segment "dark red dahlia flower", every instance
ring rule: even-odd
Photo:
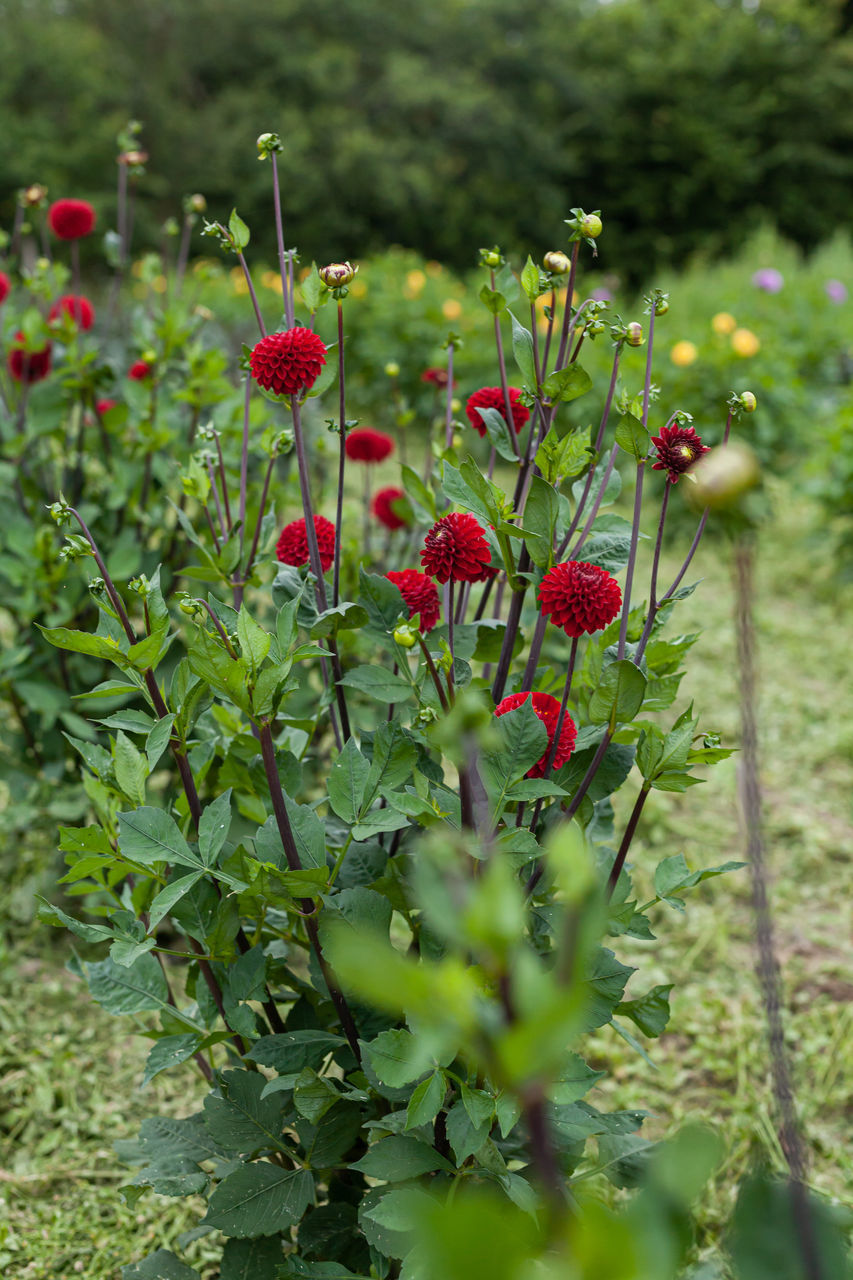
[[[351,431],[347,436],[345,443],[346,455],[350,460],[368,463],[380,462],[390,455],[395,446],[392,438],[384,433],[371,428],[364,428]]]
[[[502,389],[498,387],[487,387],[474,392],[467,401],[465,411],[469,421],[481,437],[485,436],[486,428],[478,409],[496,408],[506,421],[506,411]],[[521,392],[515,388],[509,388],[512,423],[517,434],[528,421],[530,414],[526,406],[520,403]]]
[[[144,360],[137,360],[130,368],[127,373],[127,377],[135,381],[143,381],[148,378],[153,374],[153,366]]]
[[[102,416],[117,406],[118,402],[117,400],[109,398],[104,398],[96,402],[95,407],[96,411],[99,416]]]
[[[10,291],[11,287],[11,283],[7,274],[1,271],[0,272],[0,305],[4,302]]]
[[[595,565],[584,562],[571,561],[554,566],[545,576],[539,588],[539,598],[543,613],[550,615],[553,623],[563,629],[569,637],[575,638],[604,629],[618,613],[622,602],[621,590],[615,579],[606,571]]]
[[[442,584],[448,581],[479,581],[486,565],[490,562],[491,554],[488,542],[479,523],[474,516],[468,513],[452,513],[441,518],[427,534],[420,559],[424,569]]]
[[[280,395],[292,395],[312,388],[326,362],[326,346],[318,335],[304,327],[295,327],[288,330],[271,334],[261,339],[252,350],[250,361],[251,374],[262,388]]]
[[[48,222],[53,232],[59,239],[71,241],[90,235],[95,226],[96,216],[93,206],[86,201],[74,199],[61,199],[52,204],[48,213]]]
[[[652,443],[657,447],[657,460],[653,465],[653,469],[666,470],[668,481],[674,484],[683,473],[703,454],[710,451],[709,446],[703,446],[700,438],[692,427],[682,427],[676,424],[670,427],[664,426],[659,437],[652,437]]]
[[[282,530],[277,543],[276,552],[279,561],[288,565],[299,566],[309,563],[309,552],[305,519],[301,518],[286,525]],[[334,560],[335,528],[333,523],[321,515],[314,515],[314,522],[322,571],[327,572]]]
[[[440,610],[438,592],[429,575],[408,569],[399,571],[389,571],[385,576],[397,586],[409,611],[409,619],[420,613],[420,631],[425,634],[432,630],[439,620]]]
[[[547,694],[538,692],[525,692],[508,695],[496,706],[494,714],[499,717],[517,708],[530,698],[535,713],[545,726],[548,737],[547,747],[541,758],[528,770],[525,776],[529,778],[540,778],[544,776],[546,764],[553,746],[560,710],[560,700]],[[577,733],[576,725],[568,713],[564,713],[559,739],[551,767],[555,771],[568,761],[574,749]]]
[[[10,374],[16,381],[27,384],[32,384],[42,380],[48,376],[51,366],[51,343],[36,351],[26,352],[20,347],[13,347],[9,352],[7,362]],[[25,339],[23,332],[19,329],[14,336],[14,342],[21,342]]]
[[[421,381],[425,383],[433,385],[439,389],[443,389],[447,387],[448,379],[448,373],[445,368],[435,367],[428,367],[421,375]]]
[[[390,530],[395,530],[407,526],[410,522],[397,512],[405,499],[405,493],[402,489],[395,487],[388,487],[377,491],[372,501],[371,508],[374,515],[380,523]]]
[[[70,317],[81,330],[88,331],[93,327],[95,315],[93,306],[87,298],[81,295],[63,295],[52,305],[48,313],[48,322],[61,320],[65,314]]]

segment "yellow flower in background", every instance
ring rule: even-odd
[[[675,365],[679,367],[687,367],[695,361],[698,355],[697,347],[691,341],[683,340],[675,344],[670,351],[670,358]]]
[[[151,286],[154,292],[164,294],[167,290],[168,284],[166,276],[162,274],[158,274],[151,280]]]
[[[761,344],[759,339],[751,330],[740,328],[734,331],[731,338],[731,345],[736,354],[745,358],[753,356],[760,350]]]
[[[348,287],[351,295],[356,298],[363,298],[368,293],[368,287],[366,281],[360,278],[355,278]]]
[[[298,273],[298,279],[300,282],[305,280],[311,275],[312,271],[312,267],[306,266],[300,269]]]
[[[727,335],[731,333],[735,330],[737,323],[734,317],[729,312],[719,312],[712,317],[711,324],[713,331],[719,335]]]
[[[282,295],[282,285],[280,273],[270,270],[265,270],[261,276],[261,284],[266,288],[276,292]]]
[[[442,312],[445,317],[450,320],[457,320],[461,315],[463,310],[462,305],[457,299],[446,299],[442,305]]]
[[[235,267],[230,270],[229,275],[234,293],[240,294],[248,294],[249,290],[248,285],[241,267]]]
[[[405,291],[408,297],[416,297],[423,289],[426,283],[426,276],[423,271],[417,269],[409,271],[406,275],[406,287]]]
[[[425,270],[428,275],[433,278],[436,278],[442,275],[444,268],[440,262],[432,260],[425,264]]]

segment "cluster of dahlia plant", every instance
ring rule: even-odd
[[[195,1070],[200,1104],[187,1118],[151,1117],[118,1154],[137,1169],[122,1193],[130,1206],[143,1194],[204,1196],[207,1209],[181,1257],[161,1247],[124,1276],[331,1277],[527,1276],[596,1277],[678,1277],[695,1258],[687,1205],[714,1163],[714,1142],[703,1130],[657,1145],[642,1137],[643,1113],[595,1105],[605,1064],[583,1061],[585,1036],[606,1027],[640,1052],[668,1023],[670,985],[644,986],[614,952],[622,936],[654,942],[656,920],[698,882],[738,864],[691,871],[680,852],[641,872],[654,892],[635,893],[628,858],[643,807],[655,790],[686,791],[698,768],[730,754],[699,729],[692,705],[671,713],[694,635],[664,635],[706,522],[706,510],[671,582],[660,576],[670,494],[693,486],[705,447],[685,412],[660,413],[652,380],[655,328],[668,303],[658,291],[648,297],[648,323],[603,322],[603,306],[576,293],[580,256],[602,233],[600,216],[573,210],[566,247],[514,273],[497,249],[484,251],[482,301],[494,317],[496,386],[471,390],[464,426],[453,417],[455,335],[448,336],[446,368],[428,370],[445,410],[421,429],[430,442],[424,473],[402,464],[398,484],[369,493],[371,467],[391,464],[393,440],[347,416],[345,304],[355,268],[344,261],[310,272],[298,289],[280,207],[277,136],[261,135],[258,153],[271,164],[284,315],[268,330],[253,289],[243,220],[207,224],[244,269],[260,337],[243,355],[243,418],[235,465],[189,461],[177,516],[185,582],[205,588],[168,597],[158,570],[139,574],[122,590],[78,506],[59,496],[52,513],[70,528],[68,556],[96,562],[89,590],[100,611],[96,630],[43,627],[47,642],[116,667],[84,700],[103,742],[80,744],[92,822],[62,831],[69,890],[83,899],[85,921],[45,903],[42,914],[107,953],[74,966],[107,1011],[144,1017],[151,1044],[144,1081],[164,1071]],[[579,359],[587,342],[609,336],[614,348],[610,383],[598,399]],[[336,308],[339,341],[328,349],[313,328],[319,307]],[[634,483],[629,520],[610,512],[626,465]],[[280,421],[259,443],[252,412],[261,397]],[[386,527],[385,548],[370,552],[361,518]],[[622,1203],[593,1189],[606,1184],[640,1189]],[[656,529],[651,555],[637,557],[646,520]],[[637,390],[627,354],[645,344]],[[540,296],[548,297],[545,340],[534,323]],[[734,395],[725,430],[754,400]],[[296,465],[286,484],[276,468],[280,453]]]

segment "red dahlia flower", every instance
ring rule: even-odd
[[[19,347],[15,347],[9,351],[7,362],[10,374],[16,381],[27,384],[32,384],[42,380],[48,376],[51,366],[51,344],[49,343],[44,347],[35,351],[28,352]],[[24,333],[19,329],[15,334],[14,342],[20,342],[24,340]]]
[[[117,406],[118,402],[115,399],[106,398],[96,401],[95,407],[96,413],[101,417]]]
[[[292,395],[312,388],[326,362],[326,347],[321,338],[309,329],[302,327],[295,327],[286,331],[273,333],[261,339],[252,350],[250,364],[252,376],[262,388],[280,395]]]
[[[9,277],[4,272],[0,271],[0,305],[4,302],[10,291],[11,287],[11,283]]]
[[[676,424],[671,427],[663,426],[660,437],[651,437],[657,449],[657,460],[653,465],[653,469],[666,470],[668,481],[674,484],[683,473],[703,454],[710,451],[709,447],[702,445],[701,440],[693,428],[685,428]]]
[[[391,531],[407,526],[409,521],[399,514],[395,508],[405,499],[405,494],[402,489],[395,487],[387,487],[376,492],[371,505],[372,512],[379,522]]]
[[[394,442],[392,438],[384,433],[371,428],[355,429],[347,435],[345,443],[346,455],[350,460],[368,463],[380,462],[390,455],[394,448]]]
[[[619,612],[623,596],[618,583],[608,572],[595,565],[584,562],[570,561],[555,566],[545,575],[539,589],[539,598],[543,613],[550,615],[553,623],[562,628],[569,637],[575,638],[604,629]]]
[[[93,327],[95,315],[94,309],[90,301],[82,295],[63,295],[52,305],[48,313],[48,322],[61,320],[65,314],[70,317],[81,330],[88,331]]]
[[[427,634],[439,621],[440,611],[438,592],[430,577],[426,574],[408,569],[400,571],[389,571],[385,576],[397,586],[409,611],[409,619],[420,613],[420,631]]]
[[[127,378],[137,381],[143,381],[148,378],[153,374],[153,366],[144,360],[137,360],[130,368],[127,373]]]
[[[52,204],[48,213],[48,222],[53,232],[59,239],[71,241],[90,235],[95,226],[96,216],[93,206],[86,201],[74,199],[61,199]]]
[[[502,389],[498,386],[479,389],[468,398],[465,411],[469,421],[481,437],[485,436],[486,428],[478,409],[496,408],[506,421],[506,411]],[[529,410],[520,401],[521,392],[515,388],[508,388],[513,426],[517,434],[528,421],[530,416]]]
[[[489,545],[481,527],[475,517],[468,513],[452,513],[441,518],[426,535],[420,561],[427,573],[435,577],[443,584],[449,580],[474,582],[482,580],[483,568],[489,564],[491,557]]]
[[[539,778],[544,776],[546,766],[554,741],[560,710],[560,700],[547,694],[538,692],[525,692],[508,695],[496,706],[494,714],[499,717],[519,707],[530,697],[534,712],[546,727],[548,738],[547,747],[541,758],[528,770],[525,776],[529,778]],[[551,767],[555,771],[568,761],[574,749],[577,733],[576,725],[569,715],[565,712],[558,742]]]
[[[282,530],[277,543],[276,552],[279,561],[288,565],[299,566],[309,563],[309,552],[305,519],[301,518],[286,525]],[[321,515],[314,515],[314,522],[322,571],[327,572],[334,560],[335,528],[333,523]]]
[[[425,383],[433,385],[439,389],[443,389],[447,387],[448,379],[448,374],[446,368],[434,367],[428,367],[421,375],[421,381]]]

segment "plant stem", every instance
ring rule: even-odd
[[[639,528],[641,512],[645,459],[641,459],[637,465],[636,473],[634,506],[631,538],[623,598],[617,654],[619,660],[624,658],[626,644],[631,595],[637,548],[639,540]]]
[[[216,446],[218,459],[218,468],[219,472],[228,533],[230,533],[232,528],[232,522],[225,467],[219,434],[216,430],[213,431]]]
[[[451,449],[453,444],[453,420],[452,416],[454,345],[452,341],[447,346],[447,380],[445,402],[445,450]]]
[[[594,446],[595,454],[599,454],[610,413],[617,382],[622,345],[621,341],[616,344],[610,382],[603,412]],[[588,471],[583,492],[576,508],[574,516],[557,553],[558,560],[561,558],[576,529],[588,499],[596,467],[595,463]],[[610,465],[607,469],[599,493],[599,502],[594,509],[596,513],[614,462],[618,446],[614,446]]]
[[[572,683],[579,638],[573,636],[564,689],[554,733],[549,747],[542,777],[545,781],[549,778],[558,749]],[[529,829],[533,834],[537,825],[544,799],[540,797],[536,802]]]
[[[667,476],[662,502],[652,567],[650,584],[648,613],[643,631],[635,656],[635,661],[638,663],[644,652],[655,621],[658,610],[656,597],[658,572],[664,526],[666,517],[671,484]]]
[[[609,875],[606,890],[606,899],[610,900],[622,870],[645,803],[650,791],[650,785],[645,782],[638,795],[627,825],[618,851]]]
[[[275,152],[271,152],[273,187],[274,210],[278,252],[285,317],[288,328],[293,328],[295,321],[294,302],[292,294],[292,285],[290,273],[290,257],[286,254],[284,246],[283,223],[278,172]]]
[[[561,369],[564,365],[565,358],[572,328],[574,286],[580,246],[580,241],[575,241],[572,249],[570,270],[567,285],[560,344],[555,364],[555,370]]]
[[[251,276],[244,254],[239,250],[237,255],[246,281],[258,325],[262,338],[266,336],[266,330]]]
[[[292,871],[300,871],[302,867],[288,815],[275,758],[275,749],[269,722],[261,722],[260,737],[263,761],[275,817],[288,865]],[[310,899],[301,899],[300,904],[308,937],[315,954],[345,1035],[357,1062],[361,1064],[361,1054],[356,1026],[351,1011],[326,962],[319,939],[314,906]]]
[[[701,517],[695,535],[682,566],[672,584],[658,603],[658,607],[662,606],[677,589],[683,579],[697,549],[706,525],[711,508],[706,508]],[[734,413],[730,412],[727,419],[722,445],[725,446],[728,442]]]
[[[277,455],[273,454],[270,458],[265,476],[261,497],[259,511],[252,543],[246,564],[244,581],[234,586],[240,586],[240,596],[242,600],[242,589],[251,575],[260,538],[271,479],[275,466]]]
[[[418,631],[418,640],[425,659],[426,665],[435,688],[443,711],[447,712],[449,708],[446,696],[433,660],[422,635]]]
[[[522,575],[526,573],[530,566],[530,558],[525,544],[519,556],[517,571],[522,585],[513,592],[507,619],[507,624],[492,692],[493,700],[497,703],[502,697],[510,667],[515,640],[527,587],[527,580]]]
[[[531,690],[543,643],[547,625],[547,615],[540,612],[530,646],[530,650],[522,679],[521,691],[526,692]]]
[[[501,326],[499,315],[495,314],[493,318],[496,348],[498,363],[500,384],[504,403],[504,415],[517,457],[521,457],[516,433],[513,426],[512,409],[507,376]],[[490,284],[493,292],[495,288],[495,274],[493,268],[490,272]]]
[[[450,653],[450,667],[448,673],[448,683],[452,697],[454,686],[454,592],[455,584],[454,579],[450,577],[447,586],[448,592],[446,613],[448,628],[448,638]]]
[[[333,577],[333,607],[337,607],[339,599],[340,568],[346,452],[346,411],[343,313],[342,300],[338,299],[337,312],[338,334],[339,412],[339,453],[338,486],[336,510]]]

